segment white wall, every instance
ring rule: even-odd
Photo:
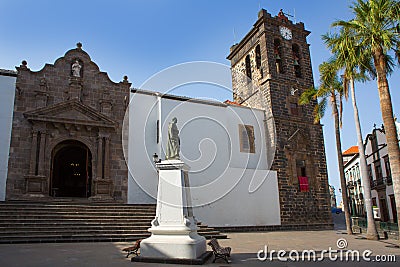
[[[0,102],[0,162],[0,201],[4,201],[6,192],[6,184],[8,165],[9,149],[10,145],[11,131],[13,111],[14,102],[15,86],[16,77],[4,76],[0,75],[0,95],[1,93]]]
[[[167,138],[168,123],[177,116],[181,142],[181,159],[190,166],[189,176],[195,216],[201,221],[211,226],[280,225],[280,212],[278,186],[276,172],[269,171],[267,167],[266,128],[264,124],[264,111],[235,106],[215,105],[162,98],[161,105],[161,115],[156,95],[137,93],[131,95],[131,104],[129,110],[129,139],[128,164],[129,168],[128,191],[128,203],[155,203],[158,179],[152,158],[155,151],[163,160],[165,156],[165,146]],[[239,124],[253,125],[255,137],[255,153],[248,153],[240,152],[239,131]],[[157,145],[157,120],[161,116],[162,142]]]

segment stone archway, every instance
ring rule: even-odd
[[[52,152],[50,191],[50,195],[54,197],[76,197],[87,198],[91,196],[92,172],[92,155],[90,150],[84,143],[74,140],[67,140],[56,145]]]

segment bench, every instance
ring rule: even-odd
[[[361,234],[362,232],[362,228],[360,226],[356,225],[352,225],[352,232],[357,234]]]
[[[208,242],[209,247],[210,245],[213,251],[214,257],[213,264],[218,259],[222,259],[229,263],[228,257],[230,257],[231,249],[231,247],[221,247],[218,242],[217,239],[213,238]]]
[[[127,258],[130,256],[128,255],[135,254],[137,257],[138,255],[138,251],[140,247],[140,242],[141,244],[142,239],[138,239],[133,246],[125,248],[122,250],[128,253],[126,257]]]

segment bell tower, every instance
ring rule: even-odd
[[[299,106],[298,101],[302,92],[313,85],[313,79],[309,45],[306,39],[310,32],[306,30],[302,22],[293,23],[282,10],[274,17],[262,8],[258,14],[258,19],[253,27],[239,43],[232,46],[227,59],[231,61],[234,101],[249,107],[267,109],[272,115],[275,122],[276,135],[275,154],[271,169],[278,172],[278,178],[281,218],[282,226],[294,225],[309,229],[332,228],[329,198],[329,191],[322,125],[313,123],[313,110],[315,102],[305,106]],[[260,96],[264,101],[265,105],[260,107]]]

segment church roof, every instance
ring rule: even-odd
[[[230,105],[235,105],[240,106],[242,105],[234,101],[226,100],[223,102]]]
[[[141,89],[133,88],[132,90],[131,88],[131,93],[135,93],[147,95],[158,96],[164,99],[169,99],[179,101],[186,101],[194,103],[209,105],[223,107],[228,107],[231,105],[233,105],[241,108],[265,111],[264,109],[255,108],[251,108],[240,104],[236,102],[228,100],[221,102],[214,100],[195,98],[184,96],[175,95],[163,93],[160,92]]]
[[[3,76],[9,76],[16,77],[17,75],[17,71],[12,70],[0,69],[0,75]]]

